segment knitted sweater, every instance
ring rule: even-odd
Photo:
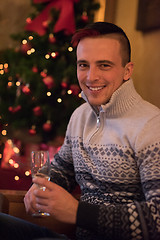
[[[103,240],[133,240],[137,239],[156,240],[160,239],[160,109],[143,100],[134,88],[133,81],[130,79],[114,92],[109,102],[105,105],[101,106],[100,110],[85,103],[75,110],[69,122],[64,143],[57,155],[56,154],[52,163],[51,180],[59,184],[71,192],[78,182],[81,189],[81,198],[79,204],[77,216],[77,239],[96,240],[102,239]]]

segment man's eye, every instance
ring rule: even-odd
[[[100,67],[102,69],[109,69],[111,66],[108,64],[101,64]]]
[[[79,66],[78,67],[82,69],[86,68],[87,66],[87,64],[81,63],[77,65]]]
[[[102,65],[100,66],[105,68],[106,67],[110,67],[110,65],[108,64],[100,64]]]

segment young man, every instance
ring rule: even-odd
[[[77,228],[77,234],[76,239],[98,240],[101,239],[123,240],[140,239],[152,239],[156,240],[160,239],[160,125],[160,110],[142,99],[135,89],[131,77],[133,69],[133,64],[130,60],[130,44],[126,35],[123,30],[114,24],[103,22],[98,22],[90,25],[76,33],[73,37],[73,45],[77,47],[77,75],[80,86],[82,90],[82,97],[87,101],[74,111],[69,122],[64,143],[59,152],[55,155],[50,174],[51,178],[50,182],[44,179],[35,178],[34,183],[46,186],[46,191],[41,191],[33,184],[24,199],[26,209],[28,213],[33,213],[39,210],[48,212],[60,221],[76,224]],[[78,183],[81,189],[81,196],[80,201],[76,200],[70,193]]]

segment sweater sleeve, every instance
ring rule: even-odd
[[[80,202],[77,214],[77,227],[81,228],[80,232],[82,240],[88,230],[91,234],[91,236],[98,237],[92,239],[101,239],[100,236],[102,236],[102,239],[123,240],[133,239],[160,240],[160,227],[159,223],[160,219],[160,209],[159,211],[160,198],[156,197],[149,201],[139,202],[133,202],[129,204],[112,204],[104,205],[106,204],[99,205],[82,202]]]
[[[65,189],[70,192],[72,192],[77,184],[75,179],[75,175],[72,157],[70,145],[68,138],[66,136],[64,143],[61,148],[59,152],[54,156],[54,160],[51,163],[50,177],[51,181],[52,181]]]
[[[79,109],[84,106],[81,105],[81,106],[74,111],[71,117],[67,127],[66,135],[64,141],[64,143],[59,151],[54,157],[53,161],[51,163],[50,177],[51,181],[52,181],[64,188],[68,191],[71,192],[73,191],[77,184],[76,180],[75,179],[75,172],[73,160],[72,151],[72,142],[70,139],[71,128],[72,129],[76,130],[75,124],[74,126],[73,123],[72,119],[74,119],[75,115],[78,117]],[[78,121],[73,121],[76,122]],[[77,112],[78,110],[78,114]]]

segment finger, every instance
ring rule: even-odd
[[[45,206],[37,203],[36,206],[38,210],[38,211],[43,212],[49,212],[48,206]]]
[[[48,206],[48,199],[40,198],[36,198],[36,207],[37,209],[37,204],[45,206]]]
[[[44,178],[37,177],[36,176],[33,180],[34,183],[39,185],[42,186],[46,187],[48,190],[53,190],[57,185],[58,187],[58,185],[52,182],[51,182]]]
[[[48,180],[44,178],[36,177],[33,179],[33,183],[38,184],[36,185],[46,186],[46,185],[48,182]]]
[[[35,197],[33,193],[33,189],[36,187],[32,185],[32,186],[26,194],[24,198],[24,202],[26,210],[27,213],[31,213],[36,211],[37,210],[36,208]]]
[[[35,210],[32,206],[31,204],[28,196],[25,196],[24,199],[25,208],[27,213],[31,213],[35,211]],[[35,207],[36,207],[36,206],[35,205]]]
[[[49,191],[46,187],[42,186],[44,187],[37,187],[33,192],[33,193],[36,199],[37,198],[48,199],[50,196],[50,189]]]

